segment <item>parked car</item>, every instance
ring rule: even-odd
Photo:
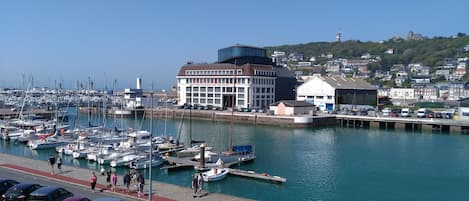
[[[417,113],[417,117],[422,118],[426,117],[427,116],[429,112],[432,112],[426,108],[421,108],[419,109],[418,109]]]
[[[91,201],[91,200],[85,197],[77,196],[72,196],[74,197],[70,197],[63,200],[64,201]]]
[[[401,112],[400,116],[401,114],[401,117],[410,117],[411,116],[411,112],[409,108],[402,108]]]
[[[46,187],[42,187],[36,190],[31,193],[28,199],[30,201],[38,201],[36,200],[45,201],[62,201],[67,198],[73,196],[73,193],[70,192],[63,188],[59,187],[52,186],[48,186]]]
[[[433,112],[428,112],[427,115],[428,118],[435,118],[435,113]]]
[[[382,111],[382,115],[385,116],[391,116],[391,109],[389,108],[384,108]]]
[[[0,179],[0,196],[1,196],[11,187],[19,183],[20,182],[14,181],[16,180],[6,179]]]
[[[38,184],[33,184],[23,183],[19,183],[21,184],[17,184],[9,188],[2,196],[2,201],[25,201],[29,197],[30,193],[42,187]]]

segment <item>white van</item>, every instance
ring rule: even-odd
[[[402,108],[401,113],[401,117],[410,117],[411,116],[410,112],[411,112],[409,108]]]
[[[389,108],[384,108],[382,111],[382,115],[385,116],[390,116],[391,112],[391,109]]]
[[[427,108],[421,108],[419,109],[418,109],[417,113],[417,117],[421,118],[425,118],[427,115],[429,111]]]

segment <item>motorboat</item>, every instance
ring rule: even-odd
[[[206,182],[218,181],[224,179],[227,175],[229,173],[229,169],[227,168],[213,168],[208,171],[201,173],[203,180]]]
[[[179,151],[176,153],[177,157],[182,158],[189,157],[193,157],[200,153],[200,144],[198,144],[180,151]],[[205,149],[205,151],[211,151],[212,149],[212,147],[206,146]],[[200,154],[198,158],[200,159]]]
[[[110,166],[113,167],[125,166],[129,164],[133,161],[140,159],[146,158],[146,156],[135,154],[128,154],[130,155],[126,155],[112,161],[111,160]]]
[[[151,163],[151,167],[157,167],[163,164],[165,161],[160,155],[156,154],[156,156],[153,156],[153,159],[151,161],[147,158],[137,160],[133,162],[131,162],[130,168],[141,169],[145,169],[150,167],[150,161]]]
[[[48,149],[55,148],[58,146],[64,145],[67,142],[63,141],[62,141],[54,137],[49,137],[41,139],[40,139],[28,142],[29,146],[34,150],[41,149]]]

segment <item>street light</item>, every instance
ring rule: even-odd
[[[154,106],[153,93],[153,84],[152,82],[151,97],[151,108],[150,127],[150,136],[151,136],[150,140],[150,144],[149,163],[149,191],[148,200],[151,201],[152,201],[152,159],[153,145],[152,147],[153,131],[153,110]]]

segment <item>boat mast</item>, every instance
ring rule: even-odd
[[[237,69],[236,60],[235,58],[234,71],[233,81],[232,98],[232,104],[231,119],[230,123],[229,140],[229,148],[228,152],[232,152],[233,146],[233,142],[232,144],[233,139],[232,134],[233,136],[233,131],[234,121],[233,123],[234,115],[235,106],[236,86],[236,79]]]

